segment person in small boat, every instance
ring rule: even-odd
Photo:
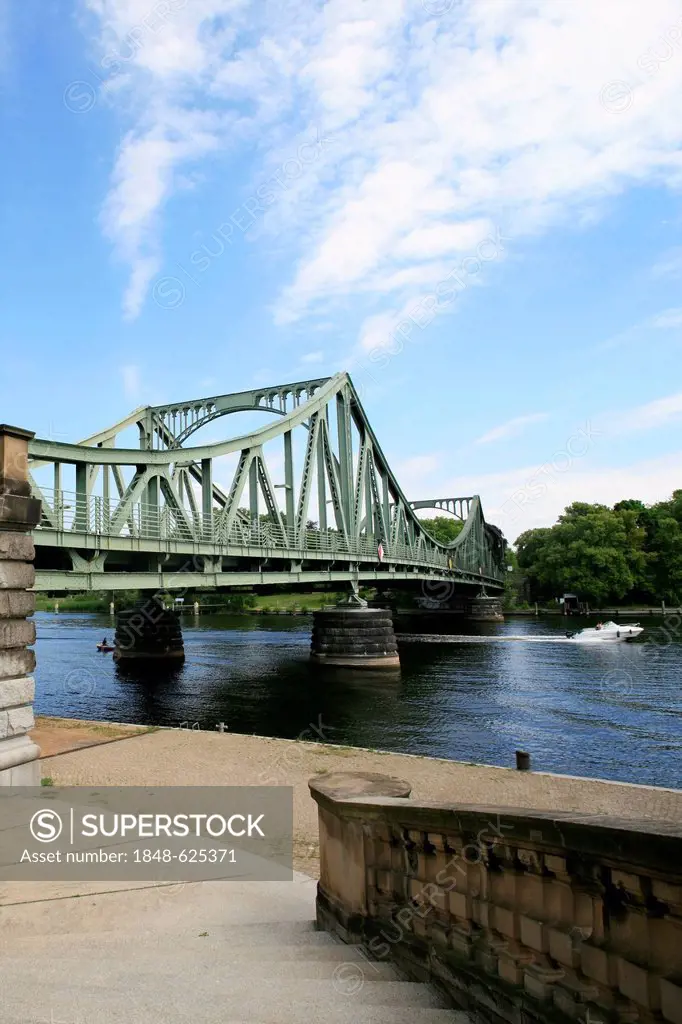
[[[105,637],[102,642],[101,646],[105,646],[103,647],[109,646],[108,641],[109,640]]]

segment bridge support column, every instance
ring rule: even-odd
[[[40,501],[31,497],[27,465],[28,442],[34,435],[18,428],[0,424],[0,786],[40,785],[40,749],[27,735],[34,726],[33,706],[34,681],[30,674],[35,666],[35,653],[28,648],[35,642],[35,625],[28,621],[35,611],[35,595],[28,590],[34,583],[34,544],[28,533],[37,525],[40,515]]]
[[[471,600],[467,616],[468,621],[483,621],[500,622],[504,621],[501,598],[482,595]]]
[[[136,607],[119,612],[116,626],[114,660],[124,664],[143,661],[158,664],[181,664],[185,657],[180,617],[172,610],[165,609],[157,596],[153,595],[149,599],[141,601]]]
[[[311,652],[311,659],[316,663],[331,666],[362,669],[397,669],[400,664],[396,639],[393,628],[391,610],[348,605],[338,605],[332,608],[314,612]]]

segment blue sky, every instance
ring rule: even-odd
[[[681,485],[682,200],[682,12],[670,0],[506,0],[288,0],[26,0],[22,6],[0,0],[2,260],[0,295],[0,418],[59,440],[77,440],[119,419],[134,407],[349,370],[404,490],[410,498],[481,493],[486,514],[512,538],[527,527],[550,524],[571,500],[661,499]]]

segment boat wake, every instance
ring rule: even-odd
[[[450,635],[428,634],[399,634],[396,635],[401,642],[452,643],[481,643],[508,642],[555,643],[574,644],[575,642],[572,638],[564,636],[547,636],[511,635],[507,634],[496,636],[474,635]]]

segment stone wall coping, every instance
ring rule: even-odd
[[[41,510],[41,501],[28,495],[22,495],[10,492],[0,495],[0,530],[28,532],[36,526],[40,520]]]
[[[411,788],[407,782],[372,773],[355,773],[347,772],[317,776],[309,781],[310,794],[320,806],[342,818],[393,825],[400,831],[407,829],[428,833],[464,832],[503,844],[530,846],[545,852],[566,851],[615,863],[639,864],[648,872],[660,873],[668,880],[682,880],[682,824],[665,821],[625,819],[603,815],[494,806],[420,801],[416,803],[406,797]]]
[[[308,784],[314,799],[317,799],[316,793],[335,802],[353,802],[354,797],[382,798],[379,802],[383,803],[383,798],[408,798],[411,792],[411,785],[403,780],[371,772],[333,772],[315,776]]]
[[[3,423],[0,423],[0,436],[8,436],[23,440],[30,441],[35,437],[35,432],[29,431],[25,429]]]

